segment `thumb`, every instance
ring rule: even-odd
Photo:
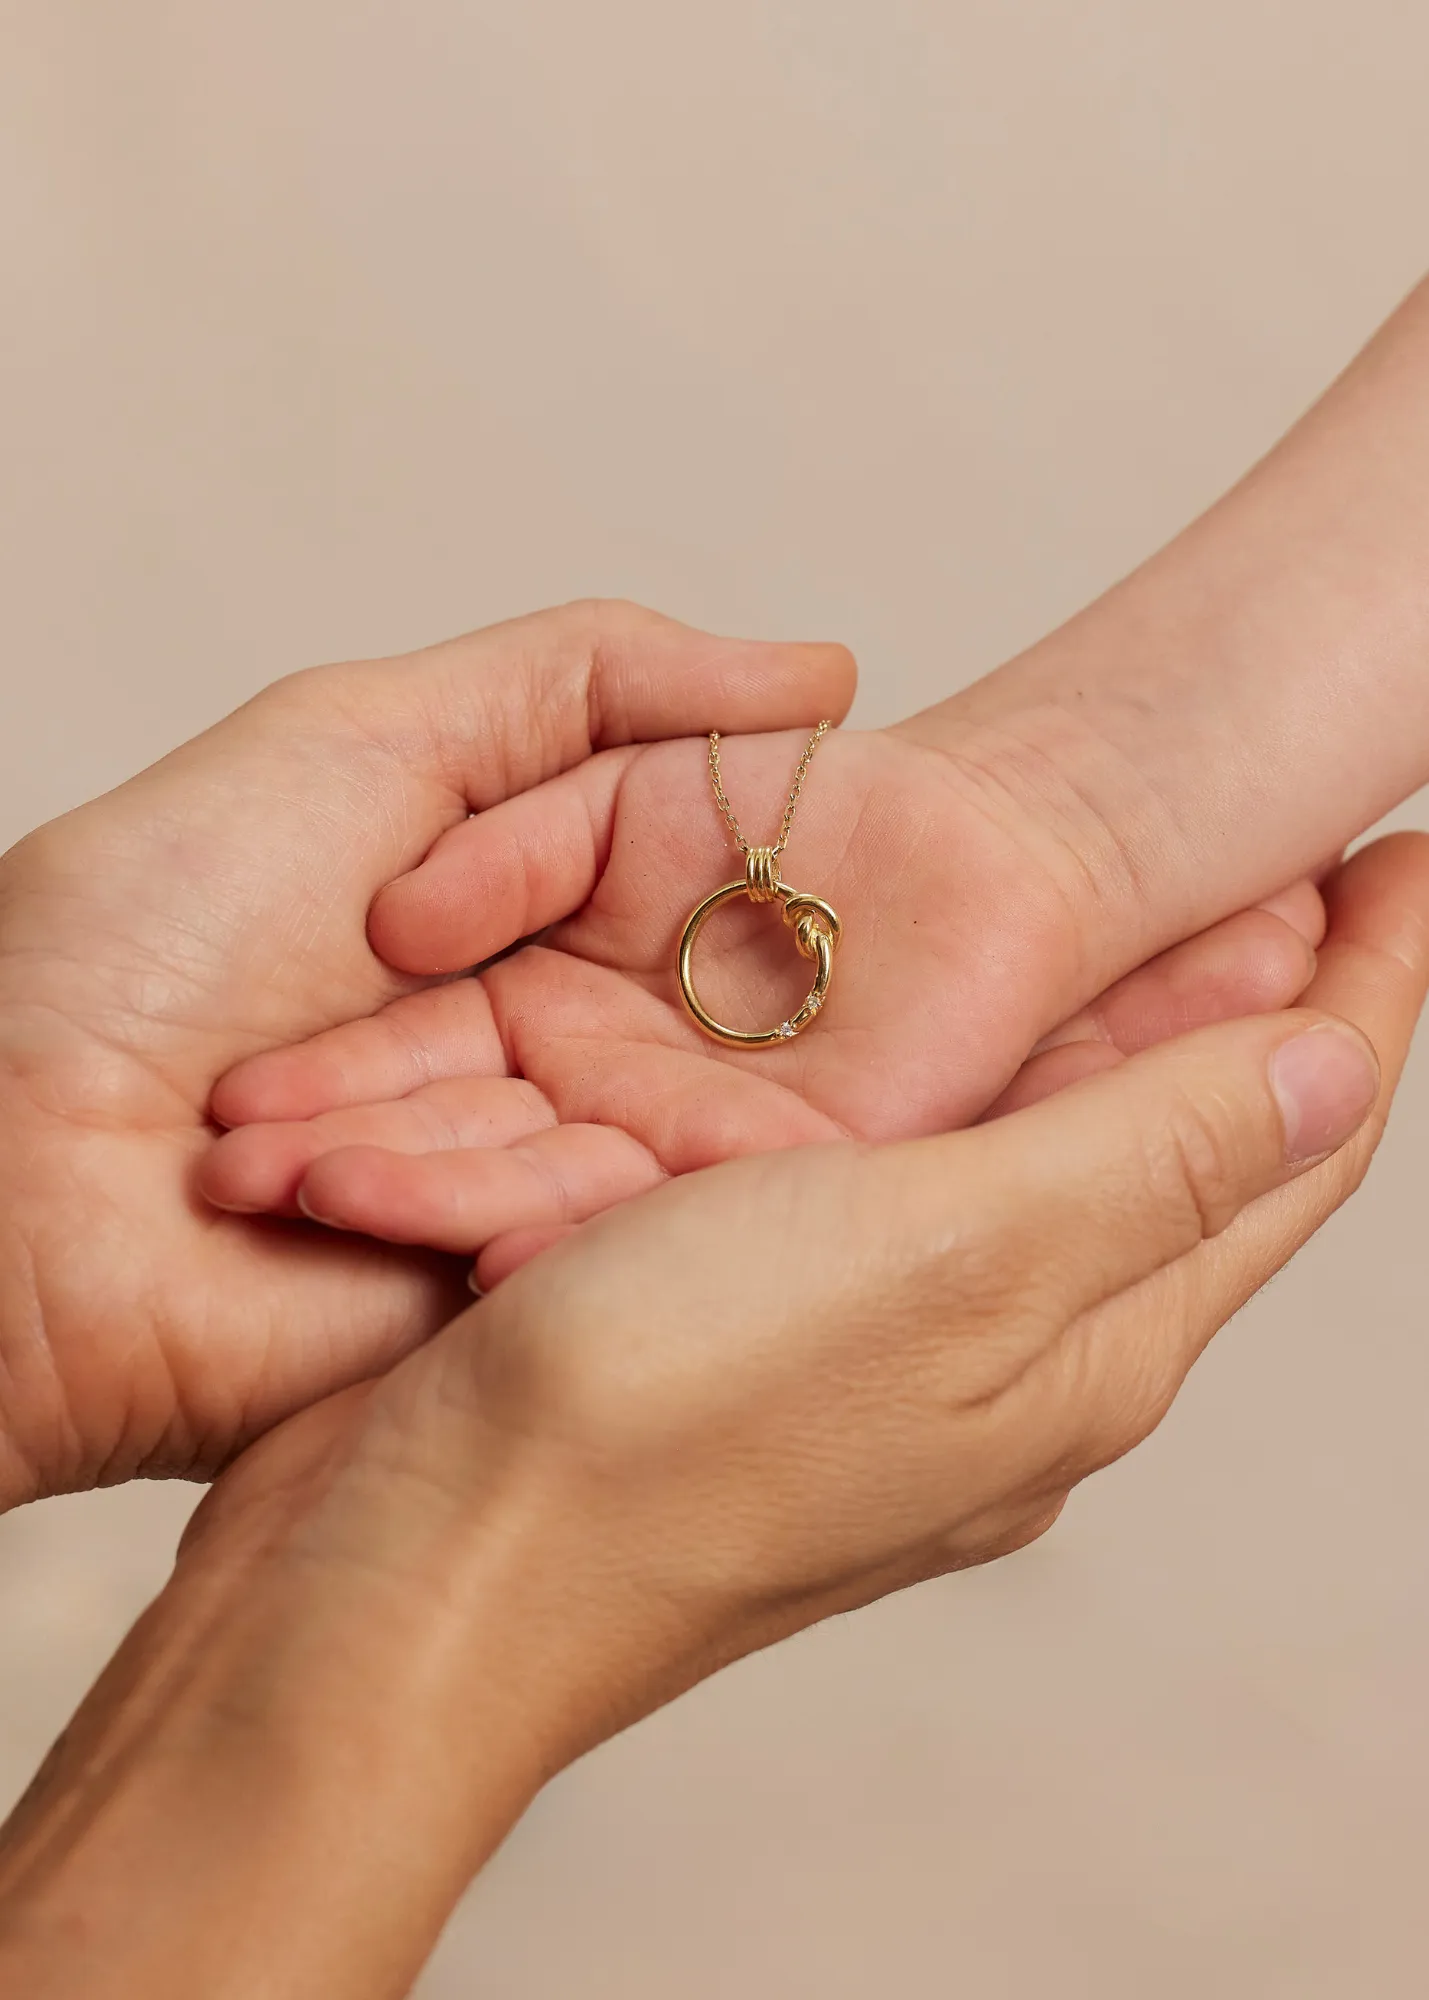
[[[960,1218],[959,1234],[975,1240],[980,1224],[999,1236],[1004,1252],[1056,1289],[1058,1313],[1071,1316],[1136,1283],[1222,1232],[1248,1204],[1298,1175],[1344,1144],[1368,1117],[1380,1090],[1379,1064],[1372,1046],[1356,1028],[1332,1016],[1298,1011],[1221,1024],[1154,1048],[1030,1108],[972,1132],[920,1145],[977,1148],[976,1173],[959,1176],[987,1215]]]
[[[857,672],[851,654],[842,645],[743,640],[713,636],[631,603],[590,600],[530,614],[399,658],[315,669],[298,678],[338,709],[360,717],[364,729],[418,768],[440,779],[470,810],[482,810],[569,769],[600,749],[709,732],[771,731],[809,726],[825,715],[841,721],[852,700]]]

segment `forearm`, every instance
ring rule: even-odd
[[[386,1561],[318,1564],[290,1545],[253,1563],[186,1559],[81,1710],[0,1841],[0,1989],[38,2000],[188,2000],[188,1995],[387,2000],[407,1992],[458,1896],[552,1769],[571,1754],[573,1715],[587,1689],[555,1621],[537,1549],[495,1523],[489,1539],[471,1522],[399,1585]]]
[[[1228,497],[1098,603],[992,676],[907,725],[927,740],[952,741],[973,724],[1026,737],[1066,762],[1066,738],[1084,739],[1072,753],[1100,816],[1124,830],[1134,865],[1155,879],[1159,894],[1184,900],[1175,921],[1187,929],[1274,889],[1321,862],[1429,778],[1429,285],[1419,288],[1315,408]]]

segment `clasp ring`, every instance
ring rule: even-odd
[[[795,1037],[813,1021],[825,1001],[831,978],[834,954],[842,933],[841,919],[827,902],[763,875],[761,852],[760,880],[751,869],[745,878],[723,884],[695,907],[686,923],[678,952],[678,979],[683,1002],[700,1029],[713,1038],[735,1048],[772,1047]],[[694,989],[691,967],[694,945],[708,917],[738,895],[754,901],[778,900],[784,922],[794,930],[797,950],[815,963],[815,979],[807,997],[790,1017],[773,1029],[745,1031],[726,1027],[707,1012]]]

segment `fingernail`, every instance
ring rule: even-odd
[[[474,1266],[467,1276],[467,1286],[476,1300],[483,1300],[487,1294],[478,1281],[475,1267]]]
[[[305,1188],[299,1188],[296,1197],[296,1206],[304,1217],[326,1227],[343,1227],[339,1224],[312,1204]]]
[[[1272,1057],[1268,1074],[1284,1120],[1287,1164],[1297,1165],[1335,1150],[1359,1128],[1379,1092],[1379,1068],[1372,1048],[1350,1027],[1325,1024],[1312,1029],[1281,1045]]]

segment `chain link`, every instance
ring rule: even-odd
[[[778,839],[770,851],[773,858],[779,856],[785,849],[809,767],[820,742],[832,725],[830,718],[821,721],[813,732],[798,763],[788,799],[781,821]],[[748,855],[751,849],[740,829],[723,787],[719,757],[720,735],[718,731],[710,731],[708,761],[715,801],[741,853]]]

